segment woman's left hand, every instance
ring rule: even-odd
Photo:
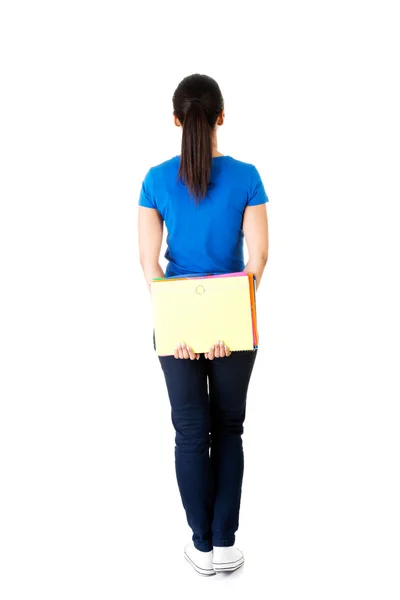
[[[195,354],[192,349],[191,347],[184,343],[179,343],[174,352],[174,357],[177,359],[186,359],[197,360],[200,358],[200,354]]]

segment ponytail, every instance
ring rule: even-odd
[[[181,158],[178,174],[178,176],[187,187],[191,196],[195,198],[196,203],[206,195],[211,174],[212,160],[212,151],[211,130],[205,110],[199,101],[191,101],[185,116],[182,135]]]
[[[178,178],[187,188],[191,197],[195,199],[196,204],[205,197],[211,185],[210,179],[212,167],[212,135],[218,116],[224,108],[224,103],[221,91],[216,81],[207,75],[194,74],[184,78],[175,90],[173,97],[174,114],[179,120],[182,126],[182,139],[180,163],[178,173]]]

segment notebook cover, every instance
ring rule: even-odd
[[[179,341],[189,344],[196,353],[208,352],[217,339],[222,339],[231,350],[253,350],[255,345],[254,303],[247,273],[242,272],[235,274],[154,279],[151,287],[156,345],[157,355],[172,355]]]

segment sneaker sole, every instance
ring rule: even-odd
[[[185,553],[184,554],[185,558],[189,563],[196,571],[199,574],[203,576],[211,576],[216,575],[216,573],[214,569],[204,569],[195,564],[185,551]]]
[[[243,566],[244,562],[244,558],[242,558],[237,561],[236,561],[229,563],[213,563],[213,567],[215,572],[225,572],[234,571]]]

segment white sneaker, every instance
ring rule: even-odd
[[[194,546],[193,542],[191,542],[185,547],[184,554],[186,559],[199,574],[206,576],[214,575],[216,574],[213,568],[213,551],[206,552],[200,551]]]
[[[237,548],[233,546],[228,547],[214,547],[213,552],[213,567],[216,573],[217,572],[233,571],[241,567],[244,563],[244,557],[242,552]]]

